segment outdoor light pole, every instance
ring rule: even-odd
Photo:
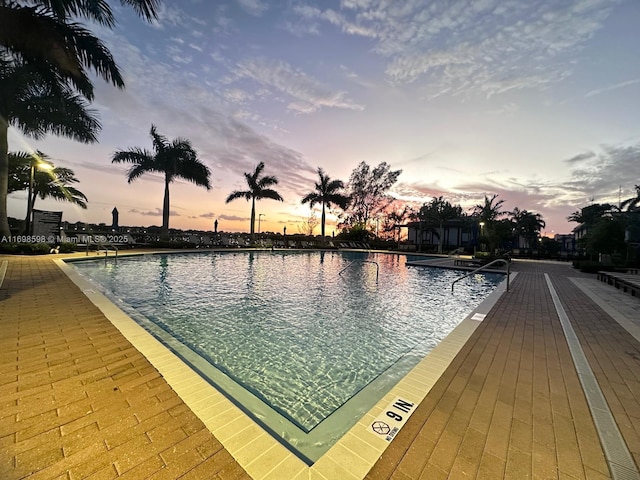
[[[260,234],[261,228],[260,229],[261,221],[261,217],[265,216],[266,215],[261,213],[259,214],[258,223],[258,232],[256,233]]]
[[[35,195],[34,188],[34,180],[36,167],[39,167],[44,170],[50,170],[54,167],[47,163],[40,163],[36,160],[32,160],[30,163],[30,173],[28,189],[28,198],[27,215],[25,229],[27,235],[32,235],[33,231],[33,225],[32,218],[33,214],[32,209],[33,200]]]

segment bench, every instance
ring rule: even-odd
[[[612,285],[626,293],[629,293],[633,296],[640,296],[640,276],[636,274],[627,274],[599,271],[597,274],[597,278],[602,281]]]

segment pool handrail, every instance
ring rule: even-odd
[[[470,276],[499,262],[505,263],[507,267],[507,274],[506,272],[507,280],[507,284],[506,289],[509,293],[510,281],[510,260],[501,258],[499,258],[477,268],[453,281],[451,287],[452,294],[454,290],[454,285],[459,281]]]

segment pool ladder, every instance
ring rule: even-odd
[[[343,275],[341,274],[350,267],[357,262],[364,263],[371,263],[375,265],[376,267],[376,283],[378,282],[379,272],[379,265],[376,261],[366,260],[355,260],[351,262],[346,266],[339,272],[339,275]]]

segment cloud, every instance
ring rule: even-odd
[[[342,108],[356,110],[362,110],[364,107],[346,98],[346,92],[332,90],[298,69],[294,69],[291,65],[283,61],[276,61],[263,58],[255,58],[239,62],[233,72],[238,79],[251,79],[268,88],[274,89],[291,99],[287,109],[300,113],[314,113],[323,107]]]
[[[160,217],[163,215],[162,210],[163,209],[157,208],[154,210],[142,211],[134,208],[129,210],[128,213],[132,213],[144,216],[147,216]],[[180,216],[180,214],[173,210],[170,210],[170,215],[171,217],[175,217]]]
[[[245,90],[234,88],[223,89],[220,93],[197,77],[175,70],[165,63],[153,61],[138,48],[126,42],[122,36],[106,31],[105,36],[124,73],[127,89],[120,91],[103,82],[96,83],[96,101],[102,114],[106,134],[117,136],[118,149],[127,149],[133,146],[150,148],[151,140],[148,133],[151,123],[156,124],[160,132],[169,138],[186,137],[191,141],[201,160],[210,166],[216,176],[226,173],[225,178],[236,177],[240,183],[244,178],[243,174],[253,170],[259,161],[265,161],[265,174],[276,175],[279,180],[278,190],[284,197],[299,193],[302,185],[308,184],[315,171],[306,161],[301,153],[277,143],[260,133],[237,116],[237,103],[250,98]],[[266,94],[264,88],[251,93],[255,98]],[[180,95],[167,95],[167,92],[180,92]]]
[[[596,154],[593,152],[587,152],[576,155],[569,159],[565,160],[566,163],[568,163],[572,164],[582,162],[586,160],[590,160],[596,157]]]
[[[541,213],[545,219],[549,218],[564,222],[569,214],[590,203],[591,199],[598,203],[614,203],[635,196],[635,185],[640,177],[640,143],[629,145],[602,145],[599,152],[580,153],[565,161],[572,165],[569,178],[543,181],[536,178],[500,178],[493,172],[478,175],[471,181],[462,178],[454,187],[443,188],[438,182],[400,182],[393,187],[393,192],[399,199],[417,202],[418,206],[434,197],[442,196],[453,204],[459,204],[469,211],[487,195],[498,194],[500,199],[506,199],[505,208],[509,210],[517,207]]]
[[[248,13],[254,16],[258,17],[262,15],[269,8],[268,3],[260,0],[237,0],[237,3]]]
[[[244,217],[232,215],[228,215],[224,214],[217,217],[219,220],[234,221],[250,221],[250,217]]]
[[[551,84],[562,80],[571,74],[571,61],[584,45],[603,25],[617,0],[571,0],[559,3],[554,0],[531,2],[492,0],[433,2],[414,0],[391,2],[384,0],[342,0],[340,12],[308,6],[299,6],[292,9],[303,25],[311,25],[317,30],[319,24],[336,27],[346,34],[359,36],[375,40],[373,51],[388,61],[385,72],[391,83],[404,84],[420,81],[427,89],[429,98],[444,94],[459,95],[474,92],[489,96],[517,89],[545,89]]]
[[[611,91],[615,90],[639,83],[640,83],[640,79],[635,79],[623,82],[612,85],[598,89],[590,91],[585,94],[584,98],[587,98],[602,94]]]

